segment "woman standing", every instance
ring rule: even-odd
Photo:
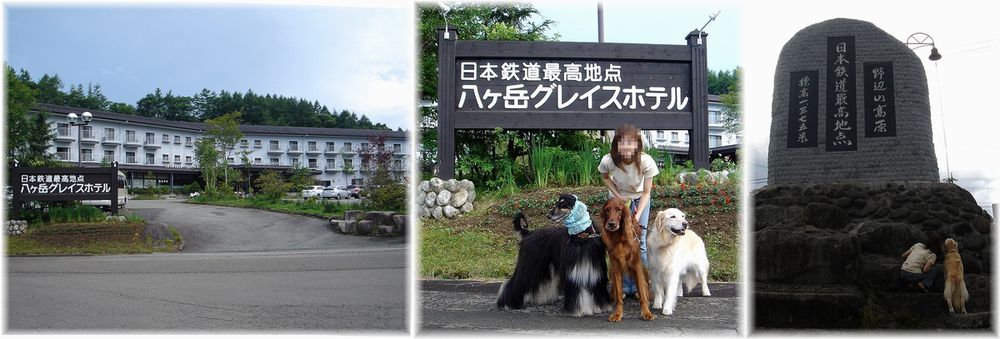
[[[611,152],[603,157],[598,167],[604,183],[609,189],[609,195],[624,200],[629,203],[631,211],[641,228],[640,241],[640,247],[643,263],[647,265],[646,250],[646,233],[651,201],[650,196],[653,178],[659,173],[655,160],[649,155],[643,152],[643,144],[640,131],[631,125],[625,124],[615,130],[615,134],[611,144]],[[624,281],[624,293],[629,296],[636,292],[635,282],[630,277]]]

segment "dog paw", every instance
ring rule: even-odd
[[[611,314],[608,319],[611,322],[620,322],[622,318],[622,314],[620,313],[613,313],[615,314]]]
[[[653,314],[647,310],[648,311],[643,311],[641,316],[643,320],[644,320],[648,321],[653,320],[656,318],[654,314]]]

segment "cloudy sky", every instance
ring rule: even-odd
[[[720,15],[705,30],[709,35],[706,40],[708,47],[708,68],[715,70],[731,70],[741,65],[740,54],[742,34],[741,29],[743,16],[741,6],[731,1],[700,1],[696,4],[691,2],[639,1],[605,1],[604,10],[605,42],[623,43],[674,44],[686,44],[685,38],[689,32],[702,27],[708,20],[710,14],[721,11]],[[536,1],[535,6],[543,17],[555,21],[552,32],[560,34],[560,41],[591,42],[598,42],[597,15],[597,0],[577,0],[575,1]]]
[[[348,109],[394,128],[410,129],[415,100],[413,88],[413,27],[415,23],[412,6],[405,2],[378,2],[378,8],[363,8],[341,4],[276,6],[252,5],[185,6],[117,5],[70,7],[59,5],[29,6],[22,4],[6,6],[6,61],[16,69],[26,68],[36,79],[43,74],[58,74],[66,84],[99,83],[108,99],[132,104],[157,88],[179,95],[193,95],[203,88],[244,92],[250,89],[259,94],[269,93],[315,100],[332,109]]]
[[[826,5],[820,10],[803,8],[800,2],[785,2],[767,7],[751,6],[745,8],[743,52],[747,72],[744,92],[747,158],[752,184],[761,185],[766,182],[766,161],[774,71],[780,49],[797,31],[811,24],[838,17],[869,21],[903,42],[913,33],[923,32],[932,36],[943,58],[936,63],[928,60],[929,48],[916,49],[915,53],[923,60],[928,82],[935,146],[942,179],[946,178],[948,166],[960,185],[973,193],[980,205],[987,206],[994,202],[1000,202],[1000,159],[996,156],[1000,145],[996,132],[1000,119],[993,104],[989,101],[997,92],[994,82],[1000,77],[996,63],[1000,58],[1000,27],[993,11],[980,8],[981,3],[968,1],[887,3],[872,1],[839,1],[834,5]],[[947,135],[947,158],[945,150],[945,135]]]

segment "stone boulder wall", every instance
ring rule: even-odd
[[[399,236],[405,234],[407,227],[407,218],[406,214],[398,214],[387,211],[372,211],[350,210],[345,212],[343,218],[335,217],[330,219],[331,229],[339,233],[346,234],[366,235],[389,236]]]
[[[458,217],[463,214],[472,212],[474,208],[473,202],[475,201],[476,197],[475,185],[469,180],[458,180],[454,179],[446,180],[442,180],[438,178],[431,178],[420,183],[416,201],[420,204],[417,211],[418,215],[422,218],[446,219],[453,219]]]
[[[935,232],[958,241],[965,269],[967,285],[972,296],[986,300],[970,303],[969,312],[989,312],[991,243],[990,236],[992,218],[976,204],[971,194],[955,184],[890,182],[886,183],[843,183],[771,185],[754,192],[755,295],[757,327],[919,327],[928,324],[961,327],[982,324],[978,315],[966,320],[949,322],[936,318],[948,314],[939,292],[927,294],[907,291],[898,282],[903,253],[915,243],[926,241],[928,232]],[[916,309],[897,307],[898,299],[922,297],[927,305],[914,302],[906,304]],[[845,319],[825,324],[820,318],[836,314],[844,315]]]

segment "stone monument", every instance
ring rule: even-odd
[[[990,328],[991,218],[965,189],[950,183],[940,183],[933,144],[926,80],[921,62],[907,46],[869,22],[847,19],[832,19],[802,29],[782,48],[776,71],[768,165],[768,186],[754,192],[754,317],[757,328]],[[902,254],[916,242],[927,242],[933,234],[957,240],[965,268],[965,278],[970,293],[969,314],[950,318],[941,292],[923,293],[909,290],[899,282]]]
[[[864,181],[915,181],[938,182],[938,169],[934,150],[926,75],[920,59],[902,42],[870,23],[852,19],[833,19],[806,27],[793,36],[783,47],[775,73],[768,164],[768,184],[811,182]]]

